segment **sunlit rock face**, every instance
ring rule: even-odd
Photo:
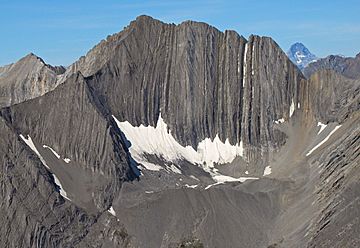
[[[42,59],[31,53],[13,64],[0,68],[0,107],[10,106],[42,95],[54,89],[58,84],[57,78],[66,71],[64,67],[54,67],[46,64]]]

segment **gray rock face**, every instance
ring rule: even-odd
[[[54,89],[58,85],[57,80],[57,75],[64,73],[66,68],[62,67],[55,67],[45,64],[43,60],[33,54],[29,54],[15,63],[1,68],[0,71],[0,107],[4,107],[19,103],[45,94],[45,93]]]
[[[325,70],[314,73],[307,82],[307,86],[304,92],[307,92],[308,98],[311,102],[309,103],[309,109],[316,118],[317,120],[321,120],[325,123],[332,122],[336,122],[341,123],[348,118],[351,113],[359,111],[360,107],[360,80],[352,80],[338,74],[330,70]],[[307,104],[305,100],[304,104]]]
[[[97,53],[108,54],[103,49],[111,47],[111,55],[104,67],[91,77],[90,83],[102,98],[112,113],[121,120],[128,120],[134,127],[141,124],[155,126],[160,112],[176,139],[183,145],[191,145],[195,148],[200,141],[207,137],[213,138],[218,134],[221,140],[228,138],[232,144],[243,142],[257,147],[272,144],[275,139],[270,127],[275,119],[289,118],[289,109],[292,102],[298,103],[298,89],[302,76],[271,38],[251,36],[248,41],[230,30],[223,33],[203,23],[185,22],[177,26],[164,24],[143,15],[130,25],[119,38],[118,42],[113,42],[114,36],[103,42],[76,65],[79,70],[85,74],[89,72]]]
[[[111,199],[106,191],[119,190],[122,182],[126,179],[134,179],[136,176],[128,165],[130,163],[127,155],[127,151],[122,142],[119,131],[113,120],[104,114],[100,106],[97,105],[93,95],[85,80],[81,74],[73,74],[68,80],[53,91],[40,98],[37,98],[20,105],[16,105],[9,108],[4,108],[1,115],[16,132],[17,134],[28,135],[39,144],[45,145],[49,145],[59,153],[64,155],[72,160],[76,161],[77,165],[83,169],[87,169],[110,178],[111,187],[99,195],[107,195],[103,197],[99,196],[100,200],[94,203],[98,208],[105,208]]]
[[[0,200],[0,221],[5,224],[0,229],[0,245],[6,247],[186,247],[191,244],[197,247],[358,247],[360,242],[357,234],[359,229],[359,157],[360,85],[359,80],[348,79],[331,71],[319,71],[307,80],[272,39],[267,37],[251,36],[247,39],[232,31],[222,32],[204,23],[186,21],[178,25],[166,24],[146,16],[140,16],[121,32],[108,37],[67,69],[50,67],[32,56],[24,61],[0,69],[0,80],[11,74],[14,78],[5,82],[4,98],[10,106],[0,109]],[[232,144],[243,143],[246,154],[225,165],[216,165],[216,169],[227,174],[221,176],[242,177],[252,176],[260,179],[219,184],[202,166],[183,159],[168,161],[154,154],[145,154],[149,161],[160,166],[160,170],[146,170],[134,161],[129,151],[132,145],[111,115],[134,126],[156,126],[160,113],[175,139],[182,146],[190,145],[194,148],[205,138],[228,140]],[[18,90],[25,85],[30,85],[37,90]],[[265,166],[273,169],[270,175],[263,174]],[[320,132],[317,122],[327,126]],[[18,79],[13,73],[15,69],[21,72]],[[45,80],[35,80],[35,76],[43,75]],[[140,137],[146,145],[149,137]],[[34,147],[27,145],[31,137]],[[29,138],[24,141],[19,134]],[[140,177],[138,167],[143,168]]]
[[[320,59],[313,63],[310,63],[303,71],[305,76],[308,78],[317,71],[322,70],[332,70],[342,75],[351,79],[358,79],[360,76],[360,53],[353,58],[351,57],[346,57],[335,55],[331,55],[325,58]]]
[[[0,229],[0,238],[2,247],[57,247],[61,245],[66,246],[73,246],[81,240],[86,234],[86,229],[92,225],[97,219],[93,216],[88,216],[85,212],[66,201],[56,192],[56,187],[53,178],[41,163],[39,159],[34,155],[6,123],[3,119],[0,119],[1,141],[0,151],[1,169],[0,183],[1,187],[0,196],[1,200],[0,207],[0,218],[2,225]]]

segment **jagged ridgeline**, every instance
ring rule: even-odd
[[[0,246],[7,247],[330,247],[358,247],[360,243],[357,233],[360,227],[359,212],[359,135],[360,79],[346,78],[332,71],[316,71],[308,80],[271,38],[252,35],[246,39],[233,31],[222,32],[207,24],[189,21],[177,25],[164,23],[147,16],[140,16],[117,34],[109,36],[68,68],[50,66],[32,53],[16,63],[0,68],[0,223]]]

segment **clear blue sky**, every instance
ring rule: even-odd
[[[110,1],[72,0],[55,1],[51,0],[31,0],[22,1],[12,0],[8,1],[0,0],[0,65],[8,64],[17,60],[27,54],[32,52],[43,58],[47,63],[69,65],[108,35],[119,31],[138,15],[145,14],[166,22],[180,23],[185,20],[191,20],[207,22],[221,30],[231,29],[246,37],[252,33],[260,35],[272,36],[286,52],[292,43],[299,41],[304,43],[312,52],[321,57],[331,54],[341,54],[352,57],[360,51],[360,0],[232,0],[228,1],[220,0],[163,0],[159,1],[147,0],[114,0]]]

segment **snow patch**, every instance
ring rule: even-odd
[[[225,184],[222,182],[216,182],[218,183],[211,184],[206,187],[205,186],[205,190],[209,189],[210,188],[213,186],[221,184]]]
[[[242,85],[244,88],[246,76],[247,65],[246,61],[247,63],[247,57],[248,43],[246,43],[245,46],[244,56],[243,67],[243,74]]]
[[[138,163],[143,164],[148,170],[160,170],[162,167],[147,162],[144,154],[151,154],[162,158],[167,161],[171,161],[186,160],[194,164],[199,164],[208,167],[213,167],[215,163],[222,164],[231,162],[238,156],[243,156],[243,143],[231,145],[227,138],[224,144],[217,134],[213,141],[209,138],[206,138],[199,143],[196,151],[190,146],[183,147],[179,144],[168,130],[167,125],[163,120],[160,113],[156,127],[141,125],[137,127],[132,126],[128,121],[122,122],[118,121],[113,115],[113,117],[119,127],[126,137],[131,143],[129,150],[132,156]]]
[[[264,170],[263,176],[266,176],[271,174],[272,172],[272,170],[270,166],[266,166]]]
[[[215,181],[223,183],[228,182],[244,182],[248,180],[256,180],[260,178],[254,177],[242,177],[236,178],[224,175],[218,174],[219,175],[214,175],[213,178]]]
[[[325,129],[327,125],[320,122],[318,122],[317,126],[320,126],[320,129],[317,134],[319,134]]]
[[[51,171],[51,170],[47,164],[46,163],[46,162],[37,149],[30,136],[28,134],[26,139],[21,133],[20,136],[29,147],[34,151],[41,161],[45,167]],[[60,195],[69,200],[70,200],[67,196],[67,194],[63,188],[60,182],[60,181],[55,174],[51,173],[52,177],[53,176],[55,184],[59,187],[60,191],[59,190]],[[51,148],[44,145],[43,147],[45,148],[49,148],[59,159],[60,156],[52,149]]]
[[[275,121],[273,121],[277,124],[283,123],[285,121],[284,118],[280,118],[282,119],[279,119]]]
[[[21,133],[20,136],[25,143],[34,151],[41,161],[46,168],[50,169],[46,163],[46,162],[40,154],[32,140],[30,136],[28,134],[26,139]]]
[[[256,180],[260,178],[254,177],[245,177],[235,178],[228,176],[222,175],[218,174],[220,175],[213,176],[213,179],[217,181],[216,183],[208,185],[205,189],[206,190],[216,185],[223,184],[226,182],[244,182],[248,180]]]
[[[60,155],[53,149],[50,147],[46,145],[43,145],[43,148],[47,148],[51,150],[54,155],[59,159],[60,159]]]
[[[150,194],[155,192],[154,191],[145,191],[146,194]]]
[[[250,173],[246,170],[245,173],[247,175]]]
[[[252,44],[252,53],[251,68],[251,75],[254,75],[255,74],[254,69],[254,60],[255,52],[254,54],[255,50],[255,46],[256,45]]]
[[[293,98],[292,101],[289,112],[289,116],[290,118],[293,114],[295,110],[295,106]]]
[[[331,136],[331,135],[337,131],[337,129],[341,127],[341,125],[336,126],[330,133],[329,133],[327,137],[314,147],[305,155],[308,156],[314,151],[327,141]]]
[[[297,108],[300,109],[300,101],[297,105]]]
[[[51,174],[53,175],[55,184],[60,188],[60,195],[67,199],[67,200],[71,201],[68,197],[66,192],[63,188],[60,181],[55,174]]]
[[[199,185],[190,185],[186,184],[184,185],[188,188],[192,188],[194,189]]]
[[[116,213],[112,206],[111,206],[108,211],[108,212],[114,216],[116,216]]]
[[[43,149],[44,148],[50,149],[55,156],[59,159],[62,157],[54,150],[54,149],[49,146],[45,145],[43,145]],[[66,163],[69,163],[71,160],[69,158],[65,158],[62,160]]]

